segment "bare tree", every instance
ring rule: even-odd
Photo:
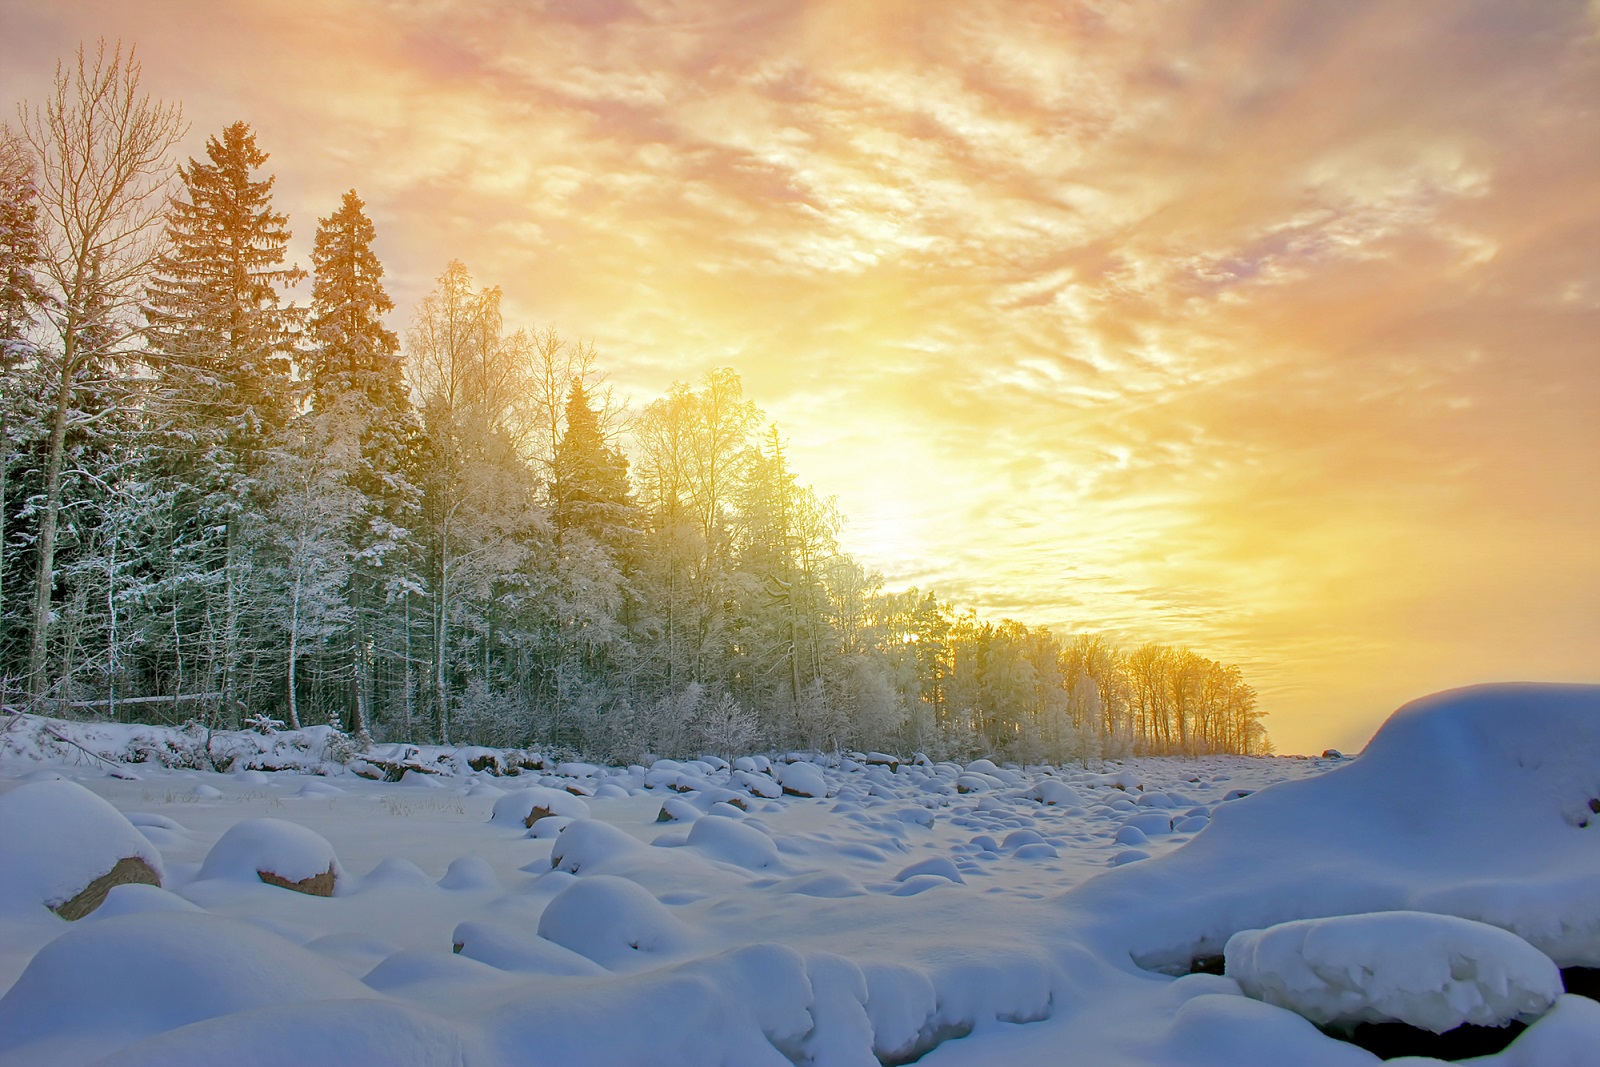
[[[64,455],[69,424],[99,416],[79,410],[78,399],[87,389],[107,386],[136,333],[134,311],[156,252],[169,178],[168,154],[187,130],[178,106],[155,101],[139,90],[141,68],[131,47],[125,56],[120,42],[108,50],[103,40],[91,59],[80,45],[74,65],[57,64],[53,92],[42,106],[18,107],[24,133],[38,161],[38,198],[44,237],[40,268],[48,292],[44,310],[57,344],[39,357],[49,413],[44,499],[36,542],[38,556],[28,668],[29,690],[37,698],[45,688]]]

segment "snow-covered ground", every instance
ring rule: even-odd
[[[382,749],[354,762],[329,732],[211,737],[229,773],[162,767],[191,759],[196,739],[153,729],[14,720],[0,745],[0,1064],[300,1063],[638,1065],[931,1064],[1350,1065],[1379,1063],[1371,1053],[1319,1031],[1395,1017],[1433,1028],[1517,1019],[1532,1026],[1484,1066],[1547,1067],[1600,1063],[1600,1003],[1561,993],[1554,968],[1600,964],[1600,686],[1522,686],[1456,690],[1402,708],[1357,759],[1149,759],[1086,769],[755,759],[605,768],[570,763],[496,775],[532,753]],[[76,922],[52,913],[121,861],[123,884]],[[1184,972],[1225,950],[1231,976]]]

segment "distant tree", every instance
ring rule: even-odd
[[[628,477],[628,459],[607,444],[601,426],[599,413],[591,403],[581,380],[573,380],[566,408],[565,427],[555,452],[551,497],[554,523],[559,531],[579,531],[602,543],[614,543],[618,535],[633,521],[633,503]]]
[[[457,680],[489,669],[497,615],[513,594],[506,584],[523,585],[528,558],[539,541],[544,518],[535,508],[535,483],[517,444],[523,425],[520,390],[526,369],[515,349],[504,344],[499,289],[476,290],[466,266],[453,260],[439,277],[436,288],[419,304],[407,341],[412,381],[420,398],[425,434],[421,527],[430,627],[429,694],[437,737],[448,740]]]
[[[34,334],[45,294],[36,276],[42,260],[43,247],[34,177],[35,164],[29,146],[7,126],[0,125],[0,666],[10,663],[6,603],[13,562],[8,532],[11,503],[12,432],[24,423],[37,422],[36,398],[21,384],[23,366],[31,362],[36,350]]]
[[[69,425],[94,416],[93,406],[82,403],[86,393],[116,387],[138,328],[130,317],[155,257],[154,239],[162,217],[167,155],[186,130],[178,107],[153,100],[139,89],[141,70],[131,49],[125,57],[119,43],[108,53],[103,41],[91,60],[80,46],[73,66],[57,65],[53,92],[43,105],[21,111],[23,130],[37,160],[37,199],[43,240],[38,272],[48,297],[41,306],[53,342],[38,352],[39,395],[44,407],[44,475],[35,544],[34,598],[27,672],[30,692],[42,695],[46,682],[57,541]]]

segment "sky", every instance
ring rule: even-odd
[[[1495,680],[1600,681],[1600,0],[476,0],[0,0],[0,102],[42,99],[57,59],[100,37],[136,44],[150,92],[184,106],[187,156],[239,118],[254,127],[305,266],[314,225],[353,186],[369,204],[400,327],[452,257],[504,292],[508,320],[593,341],[615,387],[640,407],[675,382],[729,365],[788,440],[793,467],[846,515],[842,544],[898,588],[915,585],[993,618],[1179,644],[1241,667],[1256,686],[1278,751],[1356,750],[1395,706],[1437,689]]]

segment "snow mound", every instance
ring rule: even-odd
[[[751,870],[760,870],[779,866],[781,861],[775,844],[771,837],[755,828],[729,818],[701,819],[694,823],[688,835],[687,844],[711,858]]]
[[[778,765],[774,768],[784,793],[806,797],[824,797],[828,795],[827,783],[820,769],[813,764],[801,762]]]
[[[590,809],[584,800],[566,791],[544,787],[530,787],[509,792],[497,799],[494,805],[490,821],[497,824],[512,825],[529,828],[544,817],[557,816],[573,819],[582,819],[590,817]]]
[[[1296,921],[1235,934],[1226,945],[1226,972],[1247,995],[1293,1011],[1319,1025],[1350,1028],[1359,1023],[1397,1021],[1442,1034],[1463,1024],[1497,1026],[1542,1015],[1564,991],[1558,969],[1549,958],[1514,934],[1485,924],[1448,916],[1402,911]]]
[[[331,844],[316,832],[292,822],[273,818],[255,818],[240,821],[226,831],[208,853],[197,876],[199,880],[218,879],[253,882],[261,881],[324,896],[330,895],[344,875]],[[327,891],[315,892],[325,885]]]
[[[95,921],[101,921],[123,915],[163,912],[199,912],[203,909],[178,895],[153,885],[137,883],[114,886],[107,894],[102,905],[86,918]]]
[[[608,968],[626,967],[645,957],[679,952],[691,943],[690,929],[642,886],[623,878],[601,875],[579,880],[557,894],[546,907],[538,923],[538,935]]]
[[[159,884],[164,876],[160,853],[153,843],[108,802],[74,782],[63,780],[33,781],[0,796],[0,912],[48,907],[67,918],[78,918],[99,906],[112,885],[136,881]]]
[[[1081,804],[1082,800],[1077,791],[1065,783],[1054,779],[1046,779],[1039,782],[1029,790],[1028,796],[1047,806],[1056,806],[1069,807]]]
[[[604,973],[602,968],[588,958],[546,938],[535,935],[519,928],[490,922],[470,921],[459,924],[451,936],[455,953],[505,971],[529,972],[550,975],[588,975]]]
[[[73,1058],[81,1060],[157,1033],[218,1016],[273,1004],[370,997],[374,993],[325,958],[250,924],[199,913],[170,912],[124,916],[73,927],[40,950],[0,1003],[0,1061],[19,1063]],[[75,1058],[63,1055],[68,1044],[79,1052]],[[43,1038],[48,1047],[31,1047]]]
[[[620,859],[647,847],[623,831],[607,823],[591,819],[581,819],[568,824],[556,839],[551,856],[551,867],[574,874],[581,872],[592,873],[613,860]]]
[[[1590,824],[1600,809],[1600,685],[1503,684],[1448,691],[1414,701],[1393,714],[1359,756],[1314,777],[1280,783],[1217,807],[1205,832],[1161,859],[1105,874],[1061,898],[1064,906],[1115,933],[1120,947],[1146,968],[1182,973],[1196,957],[1219,953],[1232,934],[1300,919],[1374,912],[1420,911],[1477,920],[1515,933],[1562,966],[1600,964],[1600,826]],[[1120,919],[1138,910],[1138,922]]]
[[[477,856],[463,856],[453,860],[437,883],[440,888],[453,891],[498,890],[501,883],[487,860]]]

